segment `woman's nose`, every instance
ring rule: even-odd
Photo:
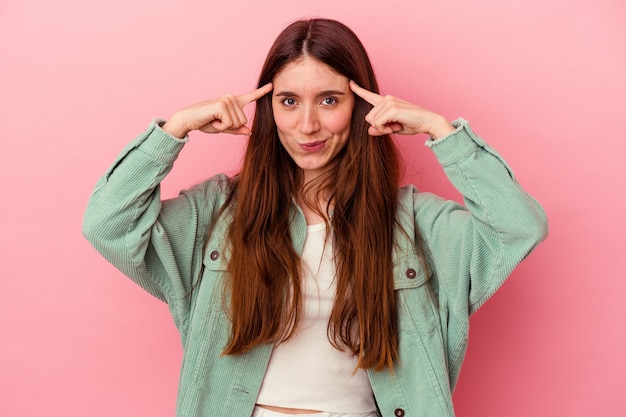
[[[317,132],[320,128],[320,121],[316,109],[312,108],[308,108],[303,110],[301,117],[300,124],[300,131],[304,134],[311,134]]]

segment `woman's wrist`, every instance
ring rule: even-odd
[[[183,124],[176,122],[175,115],[174,115],[161,126],[162,130],[174,137],[181,139],[185,137],[190,131],[184,127]]]
[[[446,136],[455,131],[455,127],[444,117],[438,114],[434,119],[427,133],[433,140],[436,140],[445,136]]]

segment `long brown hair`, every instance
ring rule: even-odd
[[[325,214],[333,230],[337,292],[328,327],[329,340],[338,349],[347,349],[357,356],[359,367],[381,369],[392,365],[398,353],[397,316],[393,282],[392,254],[400,168],[398,154],[390,136],[371,138],[364,118],[372,106],[356,96],[349,139],[330,172],[314,187],[327,191],[330,198]],[[232,216],[228,237],[231,249],[225,292],[232,328],[224,354],[240,354],[260,344],[285,341],[294,334],[301,312],[301,263],[290,236],[291,209],[294,196],[300,195],[304,187],[302,173],[280,144],[271,106],[271,94],[258,100],[241,172],[234,178],[225,208]],[[369,90],[379,92],[371,64],[363,46],[352,30],[337,21],[325,19],[314,19],[294,22],[279,35],[269,52],[259,78],[258,86],[271,82],[284,66],[306,55],[317,60]]]

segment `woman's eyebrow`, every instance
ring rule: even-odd
[[[318,93],[316,97],[335,95],[345,95],[346,93],[345,91],[337,90],[325,90]],[[288,91],[280,91],[275,93],[272,95],[279,97],[295,97],[299,98],[300,96],[294,92]]]
[[[345,91],[337,90],[326,90],[321,92],[320,92],[318,96],[322,96],[339,95],[344,95],[346,94]]]

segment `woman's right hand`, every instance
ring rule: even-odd
[[[259,88],[239,96],[228,94],[218,98],[198,103],[176,112],[162,127],[164,131],[175,137],[182,138],[192,130],[198,130],[207,133],[227,133],[239,135],[250,135],[252,131],[246,126],[247,120],[243,110],[244,106],[259,99],[270,92],[273,87],[271,82]]]

